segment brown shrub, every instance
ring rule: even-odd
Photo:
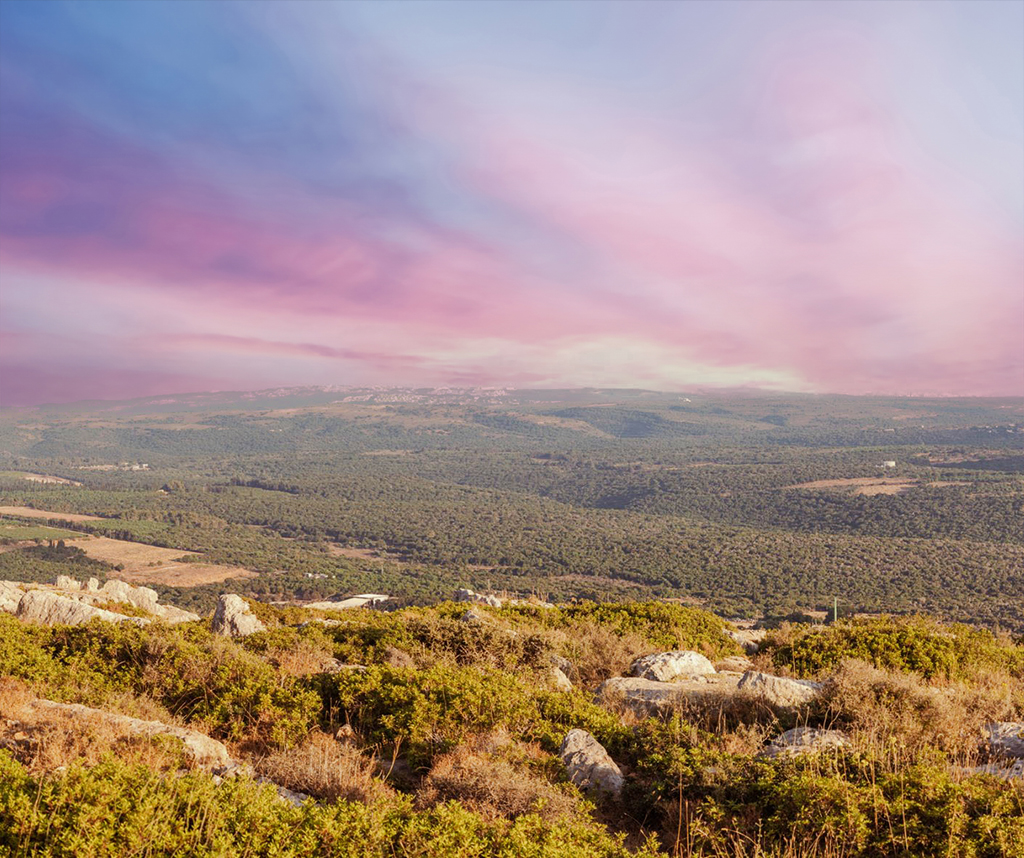
[[[181,743],[172,737],[149,737],[134,735],[112,720],[80,717],[71,713],[33,708],[31,704],[36,698],[25,683],[8,677],[0,680],[0,747],[6,748],[34,774],[50,772],[79,760],[92,766],[110,752],[129,764],[141,764],[158,771],[181,769],[186,763]]]
[[[291,750],[274,752],[258,761],[255,766],[256,771],[281,786],[327,800],[341,799],[366,802],[390,793],[390,788],[373,775],[375,764],[351,744],[339,742],[325,733],[314,731],[301,743]]]
[[[982,724],[1008,716],[1013,711],[1012,690],[997,678],[980,679],[979,684],[971,688],[958,682],[935,686],[917,675],[879,669],[859,660],[846,660],[826,683],[822,699],[825,721],[853,730],[858,743],[898,753],[901,749],[915,755],[927,748],[936,748],[961,758],[971,756],[976,748]]]
[[[535,746],[509,741],[507,735],[499,732],[484,735],[437,759],[415,795],[418,808],[427,808],[441,802],[456,800],[469,809],[489,819],[512,818],[529,813],[535,813],[547,819],[581,813],[583,805],[576,790],[566,784],[553,783],[556,769],[549,764],[553,759]]]
[[[283,675],[299,677],[324,672],[334,661],[332,655],[326,648],[308,639],[300,638],[291,647],[273,648],[268,649],[265,656]]]
[[[609,678],[626,674],[632,662],[637,658],[652,651],[650,645],[641,635],[634,633],[619,635],[607,627],[592,621],[580,621],[568,629],[549,632],[545,635],[554,650],[572,662],[576,670],[576,677],[572,678],[575,683],[586,688],[592,688]]]

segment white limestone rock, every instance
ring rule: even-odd
[[[664,682],[670,682],[677,679],[712,674],[716,672],[711,662],[702,654],[691,651],[671,651],[645,656],[634,661],[630,670],[631,675],[639,678]]]
[[[792,710],[808,705],[818,697],[822,687],[821,683],[776,676],[755,671],[747,671],[737,684],[740,691],[755,697],[775,709]]]
[[[754,665],[746,656],[730,656],[720,660],[714,664],[716,671],[721,672],[737,672],[741,674],[754,669]]]
[[[243,637],[265,630],[264,624],[256,617],[248,603],[238,595],[232,594],[224,594],[219,597],[212,621],[212,630],[216,633],[232,637]]]
[[[25,592],[21,585],[14,582],[0,581],[0,609],[11,614],[16,614],[18,610],[18,606]]]
[[[786,731],[776,738],[760,752],[759,756],[768,758],[789,757],[822,752],[831,749],[842,749],[849,745],[849,738],[841,731],[803,727],[798,727]]]
[[[572,729],[566,736],[560,748],[559,755],[565,766],[570,781],[579,788],[589,792],[603,792],[616,797],[621,793],[623,778],[621,771],[602,745],[588,732],[578,729]]]
[[[149,624],[149,619],[128,616],[92,606],[77,600],[50,591],[40,590],[30,590],[23,595],[17,609],[17,616],[22,619],[49,625],[81,625],[95,618],[110,622],[129,622],[139,625]]]
[[[497,608],[502,607],[502,600],[495,596],[475,593],[473,590],[466,588],[460,588],[454,595],[454,601],[459,602],[469,602],[477,604],[481,604]]]
[[[555,689],[568,692],[573,690],[573,684],[562,670],[556,666],[551,666],[549,673],[551,683]]]
[[[989,753],[995,756],[1013,759],[1024,759],[1024,722],[993,722],[985,726],[986,743]]]
[[[81,588],[81,584],[77,580],[65,575],[57,575],[55,582],[55,586],[59,589],[71,591],[79,591]]]

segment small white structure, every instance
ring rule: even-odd
[[[881,467],[887,469],[891,469],[896,467],[896,460],[886,460],[881,463]]]

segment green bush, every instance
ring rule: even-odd
[[[856,658],[878,667],[920,674],[926,678],[939,677],[970,682],[986,672],[1002,671],[1024,679],[1024,646],[1000,640],[993,633],[958,624],[941,625],[925,617],[844,620],[830,626],[793,626],[769,633],[760,650],[769,654],[776,665],[788,667],[799,676],[812,676],[833,668],[845,659]]]
[[[594,823],[571,818],[546,821],[535,815],[523,815],[514,821],[486,820],[453,802],[416,812],[409,797],[392,797],[367,804],[342,802],[323,806],[310,801],[297,808],[278,799],[273,788],[240,777],[217,784],[208,776],[196,773],[167,779],[143,767],[129,767],[111,757],[91,769],[75,764],[58,777],[35,780],[5,751],[0,750],[0,854],[45,855],[51,858],[120,858],[124,855],[222,857],[241,855],[298,858],[314,854],[326,858],[399,858],[421,856],[456,858],[578,858],[583,855],[599,858],[654,858],[658,853],[650,846],[631,853],[621,841]]]
[[[514,738],[540,742],[549,752],[556,749],[569,729],[577,726],[592,732],[612,749],[627,748],[629,731],[612,715],[591,702],[578,692],[567,693],[544,690],[503,671],[439,664],[423,670],[374,666],[369,669],[315,677],[312,681],[323,697],[326,719],[349,723],[371,743],[398,745],[409,754],[412,764],[425,767],[437,755],[450,751],[471,734],[504,727]]]
[[[683,649],[699,651],[714,659],[743,652],[725,632],[728,626],[724,620],[705,610],[664,602],[644,602],[601,603],[589,602],[558,608],[543,608],[527,606],[509,606],[502,608],[499,614],[522,623],[536,624],[543,628],[570,630],[583,623],[592,623],[607,629],[620,636],[633,634],[645,639],[652,649],[671,650]]]

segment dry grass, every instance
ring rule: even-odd
[[[287,676],[301,677],[323,672],[333,665],[334,660],[330,652],[325,648],[306,638],[301,638],[285,647],[271,648],[266,651],[265,656],[281,673]]]
[[[256,771],[279,785],[329,801],[343,800],[367,802],[386,796],[393,791],[383,781],[374,777],[375,763],[351,744],[340,742],[325,733],[315,731],[308,736],[304,742],[291,750],[274,752],[255,763]]]
[[[0,506],[0,515],[11,515],[24,518],[61,520],[74,522],[103,520],[101,517],[90,515],[45,511],[23,506]]]
[[[452,752],[437,758],[415,795],[418,808],[427,808],[453,799],[487,819],[513,818],[530,812],[549,819],[581,813],[581,804],[578,794],[570,787],[553,783],[544,771],[545,762],[549,759],[537,746],[512,741],[501,731],[479,736]]]
[[[937,748],[956,760],[969,761],[975,758],[982,725],[1013,715],[1013,679],[995,676],[979,677],[979,684],[969,687],[960,683],[933,685],[916,675],[881,670],[859,660],[849,660],[844,662],[827,682],[822,700],[826,721],[853,732],[855,744],[885,753],[897,749],[912,758],[930,748]]]
[[[36,708],[30,705],[36,698],[24,683],[11,678],[5,678],[0,681],[0,747],[6,748],[33,774],[52,772],[78,760],[92,766],[111,752],[121,760],[133,764],[141,764],[158,771],[169,771],[187,767],[186,756],[179,741],[170,737],[147,737],[134,734],[109,719],[85,719],[70,713]]]
[[[576,676],[569,678],[577,685],[587,688],[594,688],[609,677],[627,675],[631,664],[636,658],[650,651],[650,646],[644,638],[637,634],[618,635],[609,629],[594,622],[583,621],[575,624],[569,629],[545,632],[544,636],[554,650],[565,656],[576,668]]]

